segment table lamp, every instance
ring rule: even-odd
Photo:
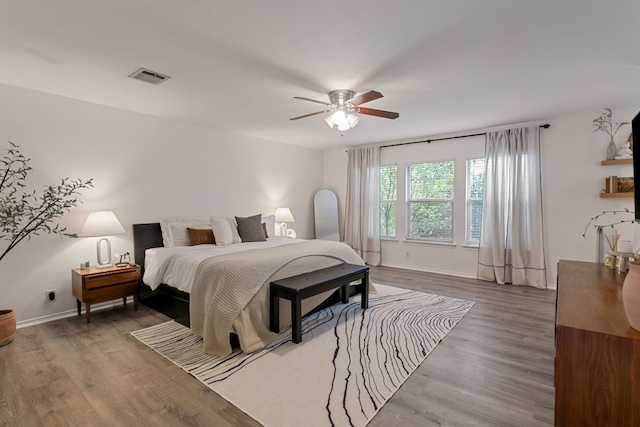
[[[111,249],[111,241],[104,236],[109,236],[126,233],[124,229],[112,211],[99,211],[90,213],[81,231],[78,235],[81,237],[101,237],[97,243],[97,256],[98,268],[103,268],[112,266],[111,261],[112,254]],[[103,242],[105,242],[106,248],[106,253],[103,249]]]
[[[287,226],[286,222],[295,222],[294,218],[289,208],[283,207],[285,208],[277,208],[275,212],[275,221],[280,223],[280,236],[288,236]]]

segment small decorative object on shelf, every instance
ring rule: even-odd
[[[618,191],[618,185],[617,176],[610,176],[605,179],[605,192],[608,193],[617,193]]]
[[[630,124],[628,122],[612,123],[612,110],[609,108],[605,108],[603,113],[592,121],[595,128],[594,131],[601,131],[606,133],[609,137],[609,143],[607,147],[607,160],[612,160],[617,158],[618,153],[618,149],[615,143],[614,138],[620,127]],[[631,151],[623,150],[622,155],[627,155]],[[620,157],[624,159],[628,157]]]
[[[624,193],[633,192],[634,190],[634,178],[632,177],[617,177],[617,190],[616,192],[620,193]]]

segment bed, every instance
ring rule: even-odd
[[[268,286],[271,281],[332,266],[344,262],[363,265],[362,259],[348,246],[339,242],[315,240],[306,240],[270,237],[264,241],[236,243],[221,245],[209,244],[165,247],[166,238],[159,223],[134,224],[134,258],[143,268],[142,302],[150,295],[161,293],[178,301],[189,301],[189,321],[192,331],[203,337],[204,352],[215,354],[228,354],[232,352],[232,344],[229,339],[229,335],[237,335],[239,347],[246,353],[261,349],[276,336],[269,328]],[[331,291],[304,301],[303,314],[310,312],[330,296]],[[288,301],[282,299],[280,310],[280,326],[285,327],[291,323]]]

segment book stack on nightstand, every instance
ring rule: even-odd
[[[141,274],[141,270],[139,265],[132,266],[99,268],[93,267],[85,269],[76,269],[72,270],[72,292],[77,301],[78,316],[81,314],[81,303],[85,303],[87,323],[90,323],[90,306],[93,304],[113,300],[118,298],[122,298],[125,305],[127,296],[133,296],[134,305],[134,309],[137,310],[138,300],[138,293]]]

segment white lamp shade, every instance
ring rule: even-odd
[[[278,222],[295,222],[294,218],[289,208],[277,208],[275,214],[275,221]]]
[[[327,123],[330,128],[333,128],[335,124],[332,118],[332,115],[330,115],[324,119],[326,123]]]
[[[358,123],[360,119],[358,116],[352,113],[347,115],[347,119],[350,125],[350,129],[351,128],[355,127]]]
[[[124,234],[125,230],[112,211],[99,211],[97,212],[91,212],[88,217],[81,231],[78,235],[81,237],[100,237],[120,234]]]

